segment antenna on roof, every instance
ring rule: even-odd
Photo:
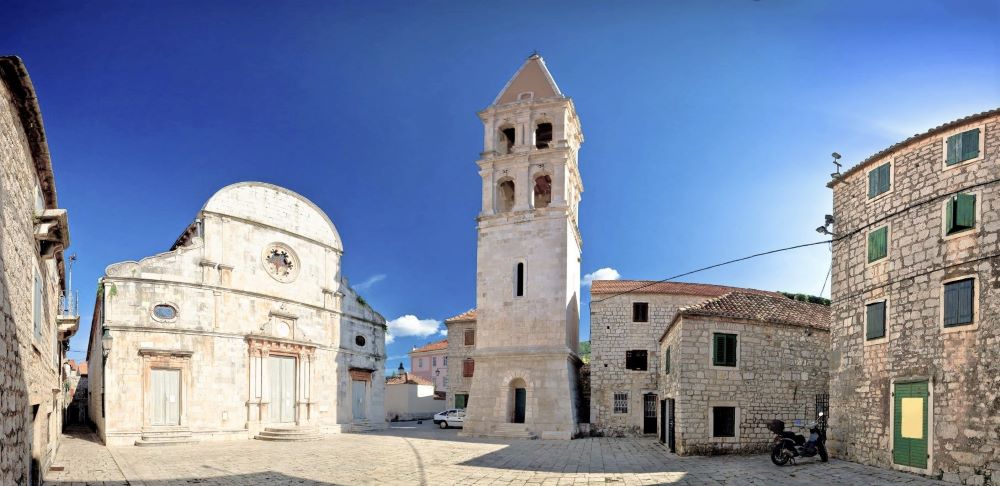
[[[841,157],[840,153],[834,152],[831,154],[834,160],[832,162],[836,167],[836,172],[831,174],[831,177],[835,179],[841,176],[840,170],[842,166],[842,164],[838,162]]]
[[[533,49],[531,54],[528,59],[531,59],[540,57],[540,55],[537,49]]]

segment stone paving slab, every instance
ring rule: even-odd
[[[380,484],[433,485],[444,484],[505,485],[598,484],[616,486],[663,484],[678,485],[896,485],[942,485],[941,481],[834,460],[824,464],[815,459],[803,460],[796,466],[775,467],[766,456],[678,457],[653,439],[595,438],[565,441],[477,439],[458,437],[456,430],[439,430],[429,422],[420,425],[405,422],[378,433],[333,435],[318,441],[293,443],[253,441],[221,442],[154,448],[124,447],[110,450],[92,442],[64,442],[59,461],[69,454],[79,455],[78,464],[95,459],[93,478],[68,470],[65,479],[53,479],[50,484],[115,484],[106,472],[112,451],[118,458],[127,479],[133,486],[198,485],[257,485]]]

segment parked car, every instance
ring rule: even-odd
[[[440,428],[445,429],[451,427],[463,427],[466,413],[464,409],[450,409],[435,415],[434,416],[434,423],[440,426]]]

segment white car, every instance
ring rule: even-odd
[[[466,414],[465,409],[450,409],[434,415],[433,419],[434,423],[439,425],[440,428],[445,429],[451,427],[463,427],[464,423],[464,419]]]

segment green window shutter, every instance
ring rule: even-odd
[[[946,234],[950,234],[956,231],[955,222],[955,214],[956,198],[952,196],[948,201],[946,205],[945,216],[945,222]]]
[[[735,367],[737,364],[737,335],[726,335],[726,365]]]
[[[869,233],[868,238],[868,261],[873,262],[885,257],[887,254],[887,241],[888,227],[883,227]]]
[[[975,210],[976,196],[972,194],[958,194],[955,198],[955,208],[954,225],[960,229],[970,229],[975,227]]]
[[[718,366],[722,364],[722,359],[724,358],[725,348],[723,337],[721,334],[713,334],[713,365]]]
[[[961,133],[961,161],[969,160],[978,157],[979,153],[979,141],[980,129],[975,129]]]
[[[957,134],[947,138],[947,152],[946,165],[953,165],[960,162],[962,141],[962,134]]]
[[[670,349],[669,346],[666,350],[665,355],[665,373],[668,374],[670,373]]]
[[[879,172],[877,169],[869,172],[868,177],[868,197],[872,198],[879,194],[878,190],[879,184]]]
[[[973,282],[971,279],[962,281],[957,283],[957,313],[958,324],[967,324],[972,323],[973,319],[974,300],[973,289]]]
[[[958,324],[958,311],[957,298],[958,288],[953,284],[946,284],[944,291],[944,327],[952,326]]]
[[[974,282],[972,278],[945,284],[944,293],[944,326],[948,327],[972,323],[974,315]]]
[[[871,304],[866,307],[867,311],[866,321],[867,325],[866,334],[866,339],[870,340],[885,337],[885,302],[879,302]]]
[[[878,193],[880,194],[889,191],[891,178],[890,173],[891,167],[889,163],[886,163],[878,168],[877,171],[879,174],[878,178],[879,182]]]

